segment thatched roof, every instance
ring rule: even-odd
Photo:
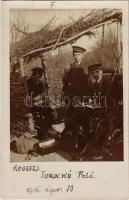
[[[39,31],[32,33],[28,34],[20,41],[11,46],[11,56],[21,57],[21,56],[25,55],[36,54],[37,52],[50,50],[54,48],[59,46],[64,45],[67,43],[72,43],[77,39],[83,34],[92,34],[92,32],[88,31],[88,29],[112,19],[113,20],[122,20],[122,11],[117,9],[98,9],[100,10],[95,10],[86,16],[81,18],[77,21],[67,26],[66,27],[61,25],[56,28],[52,30],[44,31],[44,28]],[[57,43],[58,40],[58,45]]]

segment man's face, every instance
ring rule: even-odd
[[[101,69],[97,69],[93,71],[90,73],[90,76],[97,81],[101,78],[102,74],[102,70]]]
[[[83,53],[79,52],[74,53],[76,52],[74,52],[73,55],[73,57],[76,63],[80,64],[83,56]]]
[[[39,82],[41,78],[41,74],[37,73],[33,74],[33,80],[37,82]]]

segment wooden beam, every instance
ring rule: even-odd
[[[103,22],[91,27],[86,30],[85,30],[78,34],[70,38],[69,38],[62,42],[59,42],[56,46],[56,48],[62,46],[66,45],[67,44],[72,43],[73,41],[78,39],[82,36],[88,34],[88,32],[90,33],[93,29],[98,28],[105,24],[116,22],[117,22],[117,19],[111,19],[109,20],[105,21],[107,22]],[[30,52],[22,56],[22,58],[24,58],[28,56],[30,56],[30,55],[35,57],[35,54],[36,56],[38,52],[39,54],[45,52],[52,50],[55,46],[55,44],[52,45],[47,47],[37,49]]]

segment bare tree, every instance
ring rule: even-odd
[[[9,42],[14,43],[20,40],[23,35],[27,35],[28,33],[29,27],[30,26],[25,24],[24,16],[20,14],[22,13],[19,11],[15,14],[15,21],[13,20],[10,21],[10,39],[11,41]]]

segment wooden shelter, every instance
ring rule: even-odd
[[[93,36],[93,30],[97,28],[102,27],[102,34],[101,47],[103,47],[104,40],[105,34],[105,25],[108,23],[117,23],[117,39],[114,43],[116,42],[116,47],[115,51],[117,63],[120,67],[120,58],[122,54],[122,49],[120,41],[119,30],[122,24],[122,11],[117,9],[101,9],[97,10],[94,10],[86,16],[81,18],[77,21],[67,25],[66,27],[61,25],[53,30],[45,31],[42,29],[34,33],[27,34],[23,39],[12,46],[11,44],[11,54],[10,52],[11,59],[15,57],[16,58],[20,59],[20,66],[21,72],[15,73],[13,69],[13,61],[11,68],[11,78],[10,82],[11,92],[11,120],[13,117],[13,121],[16,121],[18,118],[18,116],[23,116],[26,111],[24,104],[24,99],[26,92],[24,85],[25,84],[24,79],[24,75],[26,64],[32,60],[33,58],[36,59],[38,58],[41,59],[42,66],[44,66],[44,54],[49,53],[49,71],[51,71],[51,77],[48,77],[49,80],[51,80],[52,89],[53,91],[54,84],[52,74],[51,64],[52,60],[51,52],[61,48],[65,46],[73,44],[77,40],[85,35],[89,37]],[[61,81],[62,77],[59,77],[60,81],[54,85],[60,85],[59,92],[61,89]],[[45,73],[45,79],[47,77]],[[46,73],[48,69],[47,67]],[[57,67],[58,69],[58,64]]]

